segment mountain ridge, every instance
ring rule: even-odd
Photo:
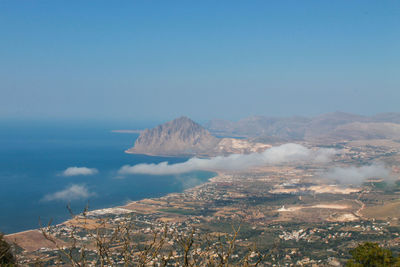
[[[336,112],[319,115],[314,117],[303,117],[299,116],[287,117],[252,116],[247,118],[242,119],[236,122],[223,120],[212,120],[204,125],[212,134],[222,135],[228,135],[247,138],[254,140],[259,140],[296,141],[335,140],[345,139],[349,140],[370,139],[374,138],[391,139],[396,138],[400,139],[400,134],[398,130],[400,123],[400,113],[382,113],[371,116],[366,116],[342,112]]]
[[[300,142],[317,143],[362,140],[383,139],[400,140],[400,113],[385,113],[372,116],[365,116],[341,112],[335,112],[309,118],[298,116],[278,118],[274,117],[253,116],[235,122],[223,120],[213,120],[207,123],[205,127],[184,116],[178,118],[152,128],[141,131],[133,147],[125,151],[129,153],[163,156],[209,156],[226,155],[236,153],[245,153],[260,152],[274,144],[293,142]],[[242,136],[247,139],[237,139]]]

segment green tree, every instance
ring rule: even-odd
[[[15,263],[15,259],[12,253],[11,252],[11,248],[9,244],[4,240],[3,236],[4,235],[0,233],[0,266],[13,266]]]
[[[400,266],[399,264],[400,262],[394,256],[393,258],[392,252],[388,249],[381,248],[377,243],[367,242],[349,251],[353,258],[348,260],[347,265],[349,267],[359,267],[363,266],[370,267],[385,267]]]

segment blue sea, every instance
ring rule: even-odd
[[[129,201],[152,197],[159,197],[172,192],[180,192],[187,188],[203,183],[216,174],[209,172],[192,172],[187,174],[158,176],[148,175],[131,175],[122,177],[117,173],[119,168],[126,164],[133,165],[141,163],[157,163],[165,161],[172,163],[183,162],[188,158],[155,157],[151,156],[127,154],[123,151],[132,146],[138,135],[132,134],[112,133],[112,129],[143,128],[143,125],[125,125],[116,123],[56,121],[1,121],[0,134],[0,232],[9,233],[38,228],[39,220],[45,225],[51,220],[55,223],[60,223],[70,217],[66,207],[69,202],[75,213],[81,212],[88,203],[90,210],[111,207],[124,204]],[[63,176],[62,173],[66,168],[75,167],[97,168],[98,173],[94,175]],[[60,193],[55,197],[48,197],[58,192],[62,192],[73,186],[84,188],[87,196],[83,195],[79,198],[70,200],[67,195]]]

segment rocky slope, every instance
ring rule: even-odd
[[[158,155],[166,155],[170,156],[181,155],[195,155],[208,154],[209,151],[213,151],[220,140],[210,134],[210,132],[187,117],[181,117],[174,120],[158,126],[152,129],[147,129],[142,132],[136,141],[134,147],[125,151],[128,153]]]

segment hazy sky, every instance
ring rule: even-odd
[[[166,120],[183,114],[200,121],[213,118],[239,119],[253,114],[277,116],[318,114],[337,110],[365,114],[393,111],[400,112],[400,1],[338,1],[283,1],[236,1],[232,0],[170,1],[34,1],[1,0],[0,5],[0,118],[44,118],[147,119]]]

